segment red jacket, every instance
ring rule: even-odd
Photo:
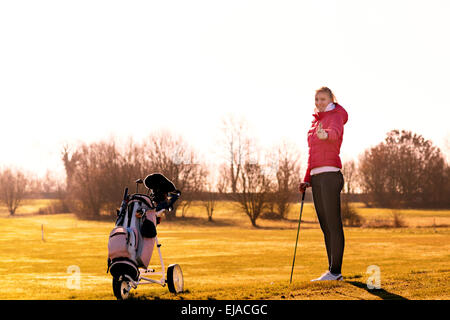
[[[342,168],[341,160],[339,156],[340,152],[340,148],[343,140],[344,126],[348,120],[348,115],[344,108],[335,102],[335,107],[333,110],[325,112],[318,112],[313,114],[314,118],[310,129],[308,132],[308,144],[309,148],[308,165],[304,179],[304,182],[310,182],[310,171],[314,168],[324,166],[332,166]],[[328,138],[324,140],[319,139],[316,134],[316,129],[319,124],[319,122],[322,123],[322,127],[328,134]]]

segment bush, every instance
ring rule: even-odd
[[[360,227],[363,223],[363,219],[350,204],[351,203],[347,200],[345,198],[342,202],[341,207],[341,215],[342,221],[345,226]]]
[[[268,220],[281,220],[280,214],[273,211],[264,211],[260,216],[261,219]]]
[[[40,207],[38,211],[38,214],[43,215],[48,214],[52,214],[67,213],[70,211],[63,201],[59,200],[58,201],[52,202],[47,206],[45,207]]]
[[[366,222],[363,227],[368,228],[397,228],[406,227],[407,225],[403,217],[398,211],[392,210],[391,217],[393,218],[389,219],[379,219],[381,218],[371,220]]]
[[[402,216],[399,212],[393,210],[391,216],[392,214],[392,227],[396,228],[405,227],[406,225],[406,224],[403,217]]]

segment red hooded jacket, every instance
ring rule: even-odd
[[[325,112],[318,112],[313,114],[314,118],[310,129],[308,132],[308,144],[309,148],[308,165],[304,179],[304,182],[310,182],[311,178],[310,173],[313,168],[324,166],[332,166],[342,168],[341,160],[339,156],[340,152],[340,148],[343,140],[344,126],[348,120],[348,115],[344,108],[335,102],[335,107],[333,110]],[[322,127],[328,134],[328,138],[324,140],[321,140],[317,137],[316,132],[319,123],[322,123]]]

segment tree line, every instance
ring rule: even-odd
[[[199,154],[182,136],[178,136],[169,131],[161,131],[150,134],[144,141],[136,142],[132,140],[120,145],[114,140],[102,141],[74,146],[65,145],[61,151],[61,160],[65,167],[66,179],[63,183],[47,177],[39,181],[30,181],[22,171],[4,167],[0,172],[0,198],[13,216],[26,194],[41,189],[53,192],[60,199],[62,208],[82,218],[93,219],[114,215],[126,185],[133,191],[135,180],[154,172],[160,172],[170,179],[182,192],[182,199],[171,212],[166,213],[167,220],[185,216],[194,199],[202,202],[209,221],[213,220],[214,210],[219,199],[231,200],[238,204],[254,226],[263,214],[283,220],[298,197],[297,187],[307,166],[302,167],[300,150],[294,143],[286,140],[270,148],[264,148],[251,135],[246,120],[229,117],[222,121],[222,139],[219,144],[223,161],[217,164],[206,163]],[[392,130],[386,134],[386,139],[375,146],[367,149],[355,160],[344,163],[342,169],[345,179],[344,194],[355,194],[368,206],[399,208],[450,208],[450,168],[441,151],[430,141],[415,133],[408,131]]]

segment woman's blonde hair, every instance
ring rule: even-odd
[[[322,87],[316,90],[316,95],[321,92],[324,93],[328,94],[331,99],[334,102],[332,103],[337,103],[337,100],[335,96],[331,90],[327,87]]]

